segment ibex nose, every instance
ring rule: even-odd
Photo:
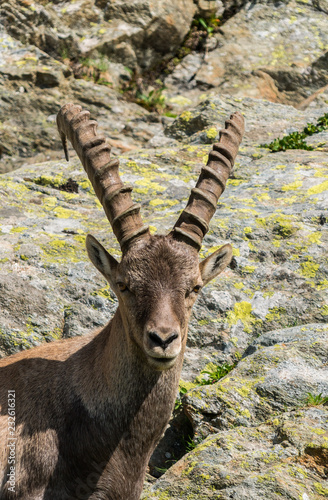
[[[178,333],[175,332],[168,336],[165,336],[165,338],[162,337],[157,333],[153,331],[149,331],[148,334],[149,338],[155,347],[160,347],[164,350],[176,339],[178,338]]]

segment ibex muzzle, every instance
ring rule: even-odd
[[[86,243],[88,254],[95,267],[103,274],[118,297],[119,306],[112,320],[100,331],[86,336],[40,346],[0,361],[0,500],[67,500],[80,499],[139,500],[147,463],[169,420],[177,392],[187,337],[187,329],[192,307],[201,288],[225,269],[232,259],[232,247],[227,243],[199,264],[198,253],[221,194],[232,169],[244,129],[243,119],[240,113],[233,114],[220,135],[220,141],[213,148],[188,201],[172,231],[167,236],[152,236],[140,218],[140,207],[131,200],[131,187],[123,185],[118,173],[119,161],[110,159],[110,148],[105,139],[96,134],[97,123],[79,106],[67,104],[58,113],[57,124],[68,160],[67,137],[80,158],[122,249],[122,259],[118,263],[93,236],[88,235]],[[15,475],[11,468],[8,447],[8,390],[16,397]],[[15,482],[14,495],[9,478],[14,476]]]
[[[152,312],[144,327],[144,343],[145,351],[149,357],[149,362],[156,368],[167,368],[171,367],[177,358],[181,351],[182,345],[182,337],[183,327],[180,320],[177,308],[184,309],[184,303],[175,302],[168,294],[161,297]]]

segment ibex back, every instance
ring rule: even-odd
[[[117,262],[96,239],[89,235],[86,244],[90,259],[107,280],[118,298],[119,306],[112,320],[101,330],[86,336],[47,344],[0,360],[0,402],[1,406],[0,429],[0,499],[42,500],[139,500],[149,458],[167,425],[177,393],[187,336],[188,322],[192,307],[201,288],[220,273],[231,262],[232,248],[228,243],[199,263],[198,253],[221,194],[232,169],[244,129],[243,117],[238,112],[233,115],[220,135],[220,142],[214,145],[186,207],[171,232],[165,236],[152,236],[142,222],[138,205],[131,202],[131,187],[123,185],[118,174],[118,160],[110,160],[110,148],[103,137],[96,135],[96,122],[91,120],[88,112],[73,104],[67,104],[59,112],[57,122],[67,158],[67,137],[79,156],[122,248],[122,262]],[[8,400],[16,400],[15,420],[8,427]]]

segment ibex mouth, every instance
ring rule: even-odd
[[[170,368],[174,365],[176,361],[178,356],[170,357],[156,357],[148,355],[148,360],[151,366],[158,370],[165,370]]]

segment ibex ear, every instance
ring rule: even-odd
[[[202,279],[204,285],[221,273],[231,261],[232,257],[232,247],[230,244],[226,244],[217,250],[200,263],[200,268]]]
[[[115,271],[118,265],[118,263],[115,258],[111,256],[101,244],[91,235],[87,235],[86,242],[86,246],[89,257],[91,261],[94,265],[104,276],[111,284],[115,279]]]

